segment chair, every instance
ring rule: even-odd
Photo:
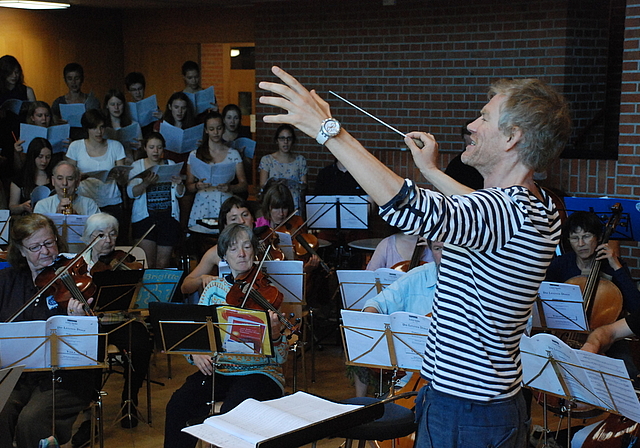
[[[131,249],[130,254],[135,257],[135,261],[142,263],[144,269],[148,269],[147,257],[145,251],[140,247],[136,247],[131,250],[132,246],[116,246],[114,250],[120,250],[126,253]]]
[[[354,440],[359,440],[358,447],[363,448],[367,440],[376,440],[380,441],[391,440],[394,447],[396,446],[395,439],[407,436],[416,431],[417,425],[413,409],[406,408],[392,402],[399,399],[417,395],[417,392],[408,392],[392,396],[384,400],[368,397],[357,397],[345,400],[344,403],[351,404],[367,405],[380,401],[384,401],[384,413],[382,417],[372,422],[366,423],[355,427],[337,434],[335,437],[346,438],[345,448],[351,448]]]

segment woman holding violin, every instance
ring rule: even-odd
[[[12,221],[8,257],[11,266],[0,271],[0,319],[5,322],[38,292],[37,279],[44,272],[58,259],[58,255],[66,250],[65,242],[59,237],[55,226],[50,219],[42,215],[34,213],[20,217]],[[40,440],[51,436],[52,420],[51,404],[53,397],[51,372],[28,372],[22,374],[7,403],[0,413],[0,447],[13,447],[14,440],[18,448],[37,448]],[[56,373],[60,380],[55,387],[56,413],[56,436],[60,445],[68,442],[71,436],[72,426],[79,413],[89,404],[95,394],[94,369],[86,370],[63,370]],[[38,299],[16,317],[16,321],[45,320],[54,315],[85,315],[83,304],[72,297],[66,305],[57,303],[53,295]]]
[[[229,411],[246,399],[251,398],[262,401],[281,397],[284,392],[284,374],[281,366],[286,360],[288,347],[281,333],[281,323],[275,313],[269,311],[275,356],[271,357],[251,355],[224,354],[219,357],[215,373],[215,395],[224,401],[221,410],[222,414]],[[180,448],[194,447],[197,441],[194,437],[181,431],[189,420],[206,415],[210,408],[208,402],[211,398],[213,363],[209,355],[193,355],[191,358],[198,371],[187,378],[185,384],[173,394],[166,408],[165,433],[164,448]],[[218,255],[229,263],[231,275],[217,278],[208,284],[200,299],[200,305],[236,304],[232,297],[236,299],[234,282],[240,278],[247,277],[245,282],[252,283],[248,274],[255,270],[254,262],[257,245],[257,240],[250,227],[239,224],[230,224],[223,230],[218,241]],[[266,298],[278,290],[272,286],[268,286],[257,291]]]
[[[132,360],[131,389],[131,400],[136,406],[138,402],[138,393],[147,374],[152,348],[148,331],[146,327],[142,322],[134,321],[127,325],[121,326],[123,322],[129,320],[129,316],[125,316],[119,313],[110,313],[103,316],[100,321],[100,331],[109,333],[107,342],[116,346],[122,351],[130,352],[130,356]],[[119,224],[116,218],[107,213],[98,213],[88,217],[82,237],[84,242],[88,243],[99,237],[98,241],[89,252],[84,255],[91,274],[101,271],[118,269],[124,265],[124,269],[142,269],[141,265],[125,258],[126,253],[114,250],[119,231]],[[137,426],[138,420],[131,416],[124,405],[122,413],[130,416],[120,421],[123,428],[131,428]],[[129,378],[126,374],[122,395],[123,405],[129,398]],[[128,357],[123,357],[124,363],[124,371],[128,370]],[[124,257],[124,262],[119,264]]]

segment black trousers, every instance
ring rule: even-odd
[[[187,422],[209,415],[212,390],[212,383],[211,376],[207,376],[198,371],[187,378],[183,386],[173,394],[166,408],[164,448],[194,448],[198,439],[180,430],[187,426]],[[251,398],[262,401],[278,398],[282,396],[282,391],[279,385],[267,375],[257,373],[246,375],[227,375],[215,374],[215,401],[224,401],[221,410],[221,414],[229,411],[246,399]]]

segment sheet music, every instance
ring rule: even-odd
[[[49,351],[51,346],[47,339],[53,332],[61,338],[57,345],[58,349],[58,367],[80,367],[97,365],[98,346],[97,341],[98,327],[97,316],[51,316],[47,321],[36,321],[0,323],[0,367],[6,367],[16,364],[25,365],[26,369],[51,368],[51,355]]]
[[[286,260],[295,260],[296,258],[293,248],[293,243],[291,235],[292,234],[280,232],[276,232],[277,236],[278,236],[279,240],[278,248],[284,253]]]
[[[157,120],[153,115],[153,113],[158,110],[157,98],[155,94],[154,94],[138,102],[128,102],[133,120],[139,123],[141,127],[146,126]]]
[[[157,183],[170,182],[172,181],[172,176],[180,176],[180,173],[185,162],[181,162],[176,164],[159,165],[155,165],[131,178],[143,178],[150,172],[154,173],[158,175]]]
[[[19,115],[22,108],[23,104],[27,104],[31,101],[24,101],[17,99],[8,99],[0,105],[0,110],[4,110],[9,111],[15,114],[15,115]]]
[[[74,103],[72,104],[59,104],[60,111],[62,119],[66,121],[71,127],[75,127],[79,128],[82,127],[81,123],[81,119],[82,115],[86,112],[86,107],[84,103]]]
[[[390,315],[346,310],[341,311],[343,323],[344,335],[348,353],[348,360],[354,363],[392,368],[393,366],[385,329],[389,328],[394,334],[392,344],[394,348],[398,367],[413,370],[420,370],[428,332],[431,321],[428,317],[406,312],[396,312]]]
[[[184,271],[171,269],[146,269],[143,275],[142,282],[142,287],[139,289],[134,308],[140,308],[147,309],[150,302],[169,302],[171,299]]]
[[[133,122],[132,124],[121,128],[117,130],[110,128],[105,128],[105,138],[119,141],[125,149],[129,150],[133,147],[131,145],[133,141],[142,139],[142,133],[141,128],[139,123]]]
[[[242,137],[235,140],[231,143],[231,147],[237,150],[241,156],[246,158],[253,159],[255,152],[256,145],[256,141],[245,137]]]
[[[26,141],[22,144],[25,152],[28,150],[28,146],[34,138],[38,137],[47,139],[51,144],[54,153],[66,152],[66,148],[65,143],[68,143],[70,131],[70,125],[66,124],[54,126],[48,128],[22,123],[20,125],[20,139]]]
[[[89,216],[90,215],[71,215],[59,214],[44,214],[47,216],[53,221],[60,235],[66,235],[66,240],[68,244],[83,244],[82,236],[86,222]]]
[[[588,325],[584,308],[582,293],[579,286],[565,283],[553,283],[544,281],[541,285],[538,294],[541,301],[547,328],[568,330],[573,331],[588,331]],[[534,327],[542,327],[538,313],[538,307],[534,305],[532,315]]]
[[[232,162],[226,162],[214,164],[209,164],[196,157],[192,157],[190,163],[191,174],[196,178],[213,186],[231,183],[230,182],[235,178],[236,172],[236,164]]]
[[[189,98],[193,104],[196,115],[198,115],[206,111],[214,106],[215,102],[215,97],[214,88],[215,87],[211,86],[207,88],[202,90],[195,93],[184,92]]]
[[[618,412],[632,420],[640,422],[640,406],[623,361],[578,350],[572,349],[558,338],[549,334],[541,333],[531,337],[523,336],[520,345],[523,369],[524,385],[560,396],[565,396],[561,383],[549,360],[549,356],[559,362],[559,367],[570,394],[576,400]]]
[[[304,283],[303,262],[298,260],[287,260],[283,261],[265,261],[263,266],[268,274],[272,283],[284,296],[283,302],[302,303],[304,299]]]
[[[183,431],[214,445],[223,448],[255,448],[257,443],[313,424],[320,421],[329,419],[361,408],[363,406],[335,403],[300,391],[277,399],[260,402],[254,399],[247,399],[235,408],[224,414],[208,418],[204,423],[184,428]],[[248,421],[252,422],[250,430],[246,429]],[[256,419],[257,414],[262,418]]]
[[[24,369],[24,366],[15,366],[17,367],[10,368],[0,369],[0,412],[2,411]]]
[[[9,244],[9,230],[10,210],[0,210],[0,244],[5,245]]]
[[[164,121],[160,124],[160,132],[164,137],[166,141],[166,145],[165,150],[171,151],[177,153],[187,153],[196,149],[198,145],[198,141],[202,139],[203,134],[204,124],[200,124],[183,130]]]

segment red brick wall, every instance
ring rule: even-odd
[[[200,45],[201,83],[203,87],[213,86],[219,102],[225,98],[224,86],[223,81],[224,77],[223,62],[223,44],[207,43]],[[222,111],[223,104],[221,104],[220,111]]]
[[[571,100],[576,130],[581,130],[604,105],[607,45],[607,7],[601,1],[506,1],[488,2],[480,0],[436,1],[398,0],[397,6],[383,6],[382,1],[350,2],[328,0],[323,2],[273,3],[258,5],[255,35],[257,81],[274,79],[269,70],[272,64],[279,64],[331,103],[333,114],[378,157],[400,175],[420,180],[408,153],[392,151],[403,146],[400,137],[327,94],[334,90],[404,132],[415,129],[427,130],[437,136],[441,146],[443,168],[462,146],[458,130],[466,120],[474,117],[485,102],[488,84],[501,77],[538,77],[556,86]],[[546,184],[576,195],[605,195],[637,196],[640,188],[632,173],[637,175],[640,168],[630,165],[639,160],[633,143],[635,127],[627,122],[638,123],[637,109],[631,95],[637,94],[636,73],[626,73],[624,90],[633,89],[633,93],[625,92],[623,119],[619,161],[563,160],[549,171]],[[318,147],[312,139],[302,136],[297,149],[307,157],[311,188],[317,171],[331,160],[331,155]],[[259,156],[274,150],[272,139],[275,126],[262,123],[261,116],[274,110],[258,105],[258,124]],[[591,134],[583,144],[585,150],[601,147],[603,138]],[[625,57],[637,65],[637,41],[628,42]],[[637,245],[623,246],[623,255],[629,257]],[[636,276],[640,277],[636,259],[628,259]],[[638,35],[637,29],[627,31],[627,38]],[[636,22],[628,16],[628,26]]]

